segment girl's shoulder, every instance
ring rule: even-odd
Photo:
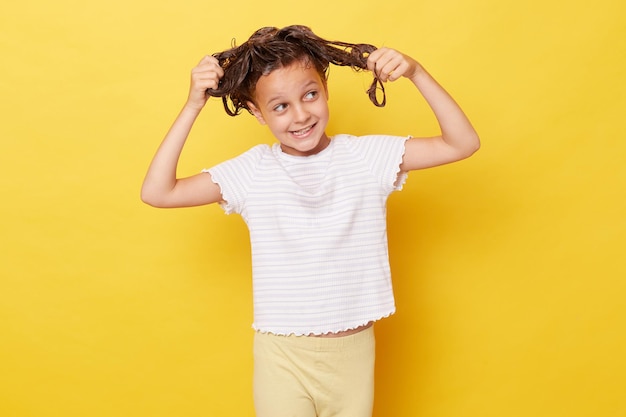
[[[259,144],[250,148],[246,151],[244,151],[242,155],[247,154],[256,155],[260,155],[260,156],[264,155],[269,154],[272,152],[272,146],[267,144]]]
[[[248,163],[258,161],[272,154],[272,146],[265,144],[259,144],[252,147],[238,155],[229,160],[231,161],[244,160],[250,162]]]
[[[231,158],[225,160],[221,162],[209,169],[204,169],[203,172],[236,172],[240,173],[244,171],[250,172],[254,170],[261,160],[266,159],[267,155],[271,155],[271,147],[266,144],[259,144]]]
[[[334,140],[343,145],[354,152],[376,155],[391,149],[398,148],[404,148],[405,143],[411,136],[401,136],[374,134],[359,136],[347,134],[338,134],[333,137]]]

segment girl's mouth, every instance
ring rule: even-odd
[[[290,131],[291,134],[296,137],[303,137],[307,135],[315,126],[315,125],[316,124],[312,125],[297,131]]]

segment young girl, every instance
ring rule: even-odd
[[[183,207],[219,203],[227,213],[239,213],[248,224],[252,248],[254,316],[254,390],[257,417],[371,416],[373,403],[374,338],[373,323],[395,312],[387,251],[386,200],[391,192],[401,189],[409,171],[453,162],[471,156],[479,147],[479,138],[461,109],[416,60],[395,50],[368,45],[326,41],[301,25],[282,28],[263,28],[254,33],[246,43],[223,52],[204,57],[193,70],[188,100],[159,148],[149,168],[142,189],[142,201],[156,207]],[[327,136],[326,127],[329,119],[327,73],[329,63],[372,71],[375,79],[368,93],[375,105],[385,105],[383,83],[408,78],[430,105],[442,129],[438,137],[422,138],[373,135],[361,137],[346,135]],[[177,163],[191,127],[210,96],[221,97],[227,114],[235,116],[245,109],[270,129],[278,142],[272,146],[258,145],[235,158],[188,178],[176,178]],[[382,90],[382,101],[377,100],[376,89]]]

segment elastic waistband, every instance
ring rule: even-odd
[[[294,335],[285,336],[268,333],[256,332],[255,337],[258,341],[269,343],[278,343],[309,350],[322,351],[330,351],[357,345],[370,343],[374,341],[374,327],[373,325],[361,331],[347,336],[335,337],[298,336]]]

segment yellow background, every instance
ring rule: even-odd
[[[0,186],[0,414],[4,417],[70,417],[253,416],[251,397],[251,300],[249,247],[245,225],[237,216],[225,216],[218,206],[158,211],[139,202],[139,187],[152,154],[186,98],[189,72],[202,55],[230,47],[232,37],[241,42],[260,26],[304,23],[326,38],[396,47],[420,60],[459,101],[479,131],[484,146],[474,158],[453,165],[412,173],[404,191],[393,195],[389,204],[389,239],[399,313],[377,325],[378,350],[375,417],[525,416],[626,416],[626,266],[624,261],[626,224],[626,138],[624,126],[626,107],[626,4],[622,0],[505,2],[496,0],[257,2],[28,0],[3,4],[0,14]],[[328,133],[435,134],[437,124],[417,93],[405,79],[387,86],[389,106],[377,110],[365,97],[369,76],[334,67],[330,74],[331,120]],[[217,100],[210,102],[198,122],[181,161],[181,174],[187,175],[231,157],[260,142],[272,143],[270,133],[247,114],[229,119]]]

